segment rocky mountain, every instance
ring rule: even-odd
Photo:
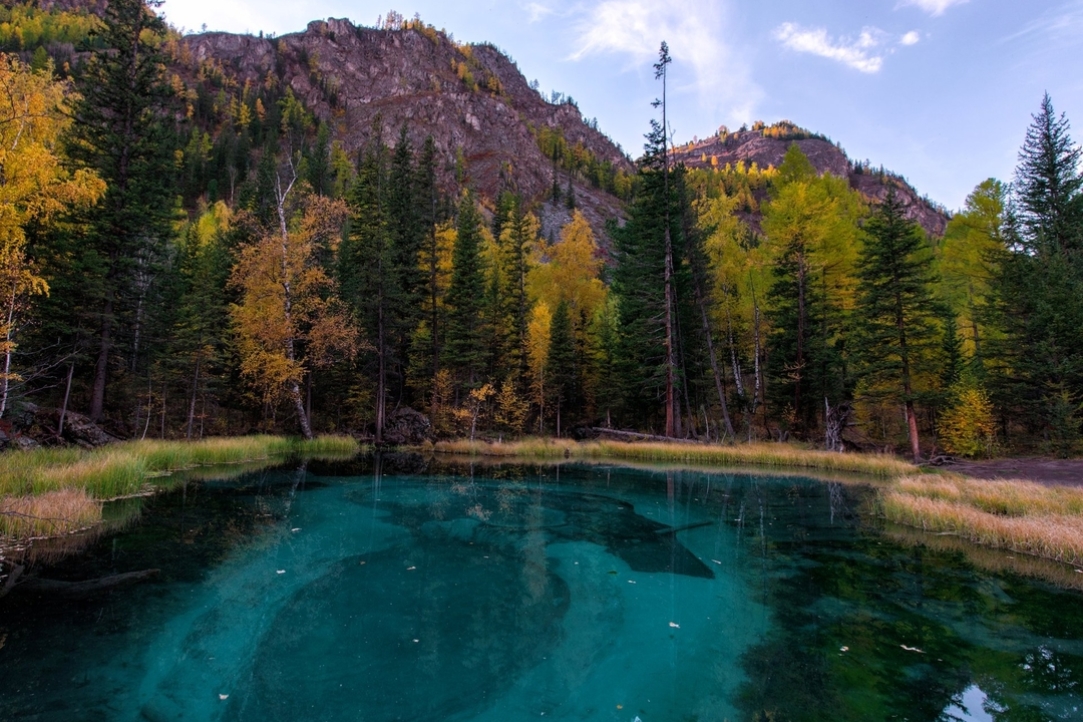
[[[333,136],[352,157],[380,132],[382,142],[393,145],[403,127],[416,147],[432,134],[439,156],[439,172],[445,190],[467,184],[489,203],[506,188],[539,203],[551,195],[555,174],[562,189],[573,184],[576,204],[600,232],[607,220],[623,216],[623,204],[614,190],[635,171],[634,162],[569,100],[546,98],[530,85],[509,56],[490,44],[465,45],[419,20],[406,20],[394,13],[380,28],[361,27],[345,19],[313,20],[305,30],[275,38],[215,32],[185,35],[177,40],[172,71],[190,88],[210,78],[230,97],[246,86],[276,83],[288,89],[332,129]],[[818,171],[848,178],[852,186],[874,202],[883,199],[893,186],[909,215],[932,236],[942,236],[950,216],[943,209],[922,196],[900,176],[851,161],[840,147],[785,120],[768,128],[761,123],[735,133],[722,130],[711,138],[678,146],[675,158],[691,167],[738,165],[778,166],[790,144],[797,143]],[[570,216],[563,203],[540,203],[543,231],[549,236]],[[41,9],[101,11],[107,0],[36,0]],[[562,168],[555,170],[549,147],[558,136],[563,149]],[[575,157],[572,173],[567,159]],[[758,226],[758,216],[748,220]]]
[[[754,163],[761,168],[778,167],[790,146],[796,143],[818,171],[849,179],[851,186],[873,202],[883,201],[892,187],[904,206],[908,218],[918,223],[931,237],[943,236],[950,217],[945,210],[922,196],[907,182],[898,175],[851,161],[840,147],[825,138],[806,131],[791,123],[785,121],[770,127],[757,124],[752,129],[730,132],[724,129],[710,139],[695,141],[678,147],[675,153],[676,159],[690,167],[723,167],[740,163],[750,166]]]
[[[511,59],[491,45],[460,45],[446,35],[420,23],[404,29],[389,30],[360,27],[342,18],[311,22],[305,31],[272,38],[214,32],[184,36],[178,56],[179,71],[190,77],[209,72],[221,73],[225,84],[233,87],[279,81],[287,85],[306,107],[332,126],[334,136],[351,155],[372,141],[377,130],[389,146],[404,127],[416,148],[431,134],[441,160],[440,170],[446,186],[454,178],[469,185],[483,198],[492,199],[507,187],[533,200],[545,200],[553,185],[554,168],[539,139],[543,132],[558,134],[583,161],[574,177],[576,204],[598,229],[621,212],[621,203],[606,187],[605,177],[634,173],[634,165],[616,145],[583,117],[573,102],[550,103],[531,87]],[[558,170],[559,183],[566,186],[568,174]],[[563,214],[550,212],[552,223],[559,223]]]

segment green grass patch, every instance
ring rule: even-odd
[[[119,443],[91,451],[76,449],[41,449],[0,454],[0,497],[38,496],[51,492],[72,489],[84,490],[93,499],[106,500],[140,493],[160,475],[186,469],[300,456],[310,458],[351,456],[362,449],[354,439],[347,437],[321,437],[310,441],[274,436],[250,436],[244,437],[210,439],[197,442],[167,441],[140,441]]]

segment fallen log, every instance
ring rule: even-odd
[[[590,430],[599,435],[607,435],[612,436],[618,439],[629,440],[684,444],[691,445],[696,445],[700,443],[694,440],[673,438],[639,433],[635,432],[595,427]]]
[[[20,590],[49,594],[72,598],[78,598],[131,585],[157,577],[160,573],[159,568],[115,575],[80,582],[70,582],[37,578],[29,579],[18,586]]]

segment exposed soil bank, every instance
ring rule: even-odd
[[[948,467],[948,470],[974,478],[983,479],[1023,479],[1050,486],[1076,486],[1083,487],[1083,459],[1054,459],[1034,457],[961,462]]]

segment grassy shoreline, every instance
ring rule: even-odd
[[[885,455],[843,454],[804,449],[791,445],[762,443],[721,446],[650,442],[636,443],[600,441],[583,442],[555,439],[535,439],[518,442],[497,443],[461,441],[437,442],[431,450],[438,453],[495,457],[595,459],[665,462],[718,466],[758,466],[795,469],[815,469],[868,475],[879,478],[889,478],[918,472],[916,467],[894,457]]]
[[[1025,480],[978,480],[955,474],[919,476],[907,476],[896,480],[881,492],[882,512],[887,520],[935,534],[949,534],[982,546],[1029,555],[1083,568],[1083,488],[1052,487]]]
[[[602,461],[709,468],[742,467],[862,475],[877,489],[877,511],[888,522],[924,532],[932,540],[947,536],[988,549],[1004,550],[1083,569],[1083,488],[1049,487],[1023,480],[985,481],[950,473],[921,473],[918,468],[893,456],[832,453],[785,444],[754,444],[719,446],[671,443],[580,442],[540,437],[516,442],[444,441],[414,450],[489,460]],[[194,442],[128,442],[92,451],[73,449],[48,449],[0,454],[0,538],[25,539],[69,533],[101,523],[103,502],[146,492],[158,483],[155,479],[183,469],[266,461],[289,456],[351,455],[361,450],[356,441],[343,437],[325,437],[309,442],[282,437],[256,436]]]
[[[93,450],[62,448],[16,451],[0,454],[0,538],[22,540],[67,534],[94,526],[102,520],[102,503],[149,492],[166,483],[160,480],[175,472],[202,467],[264,462],[295,456],[314,458],[357,454],[362,448],[354,439],[347,437],[320,437],[310,441],[278,436],[249,436],[211,439],[195,442],[171,441],[146,441],[124,442]]]

